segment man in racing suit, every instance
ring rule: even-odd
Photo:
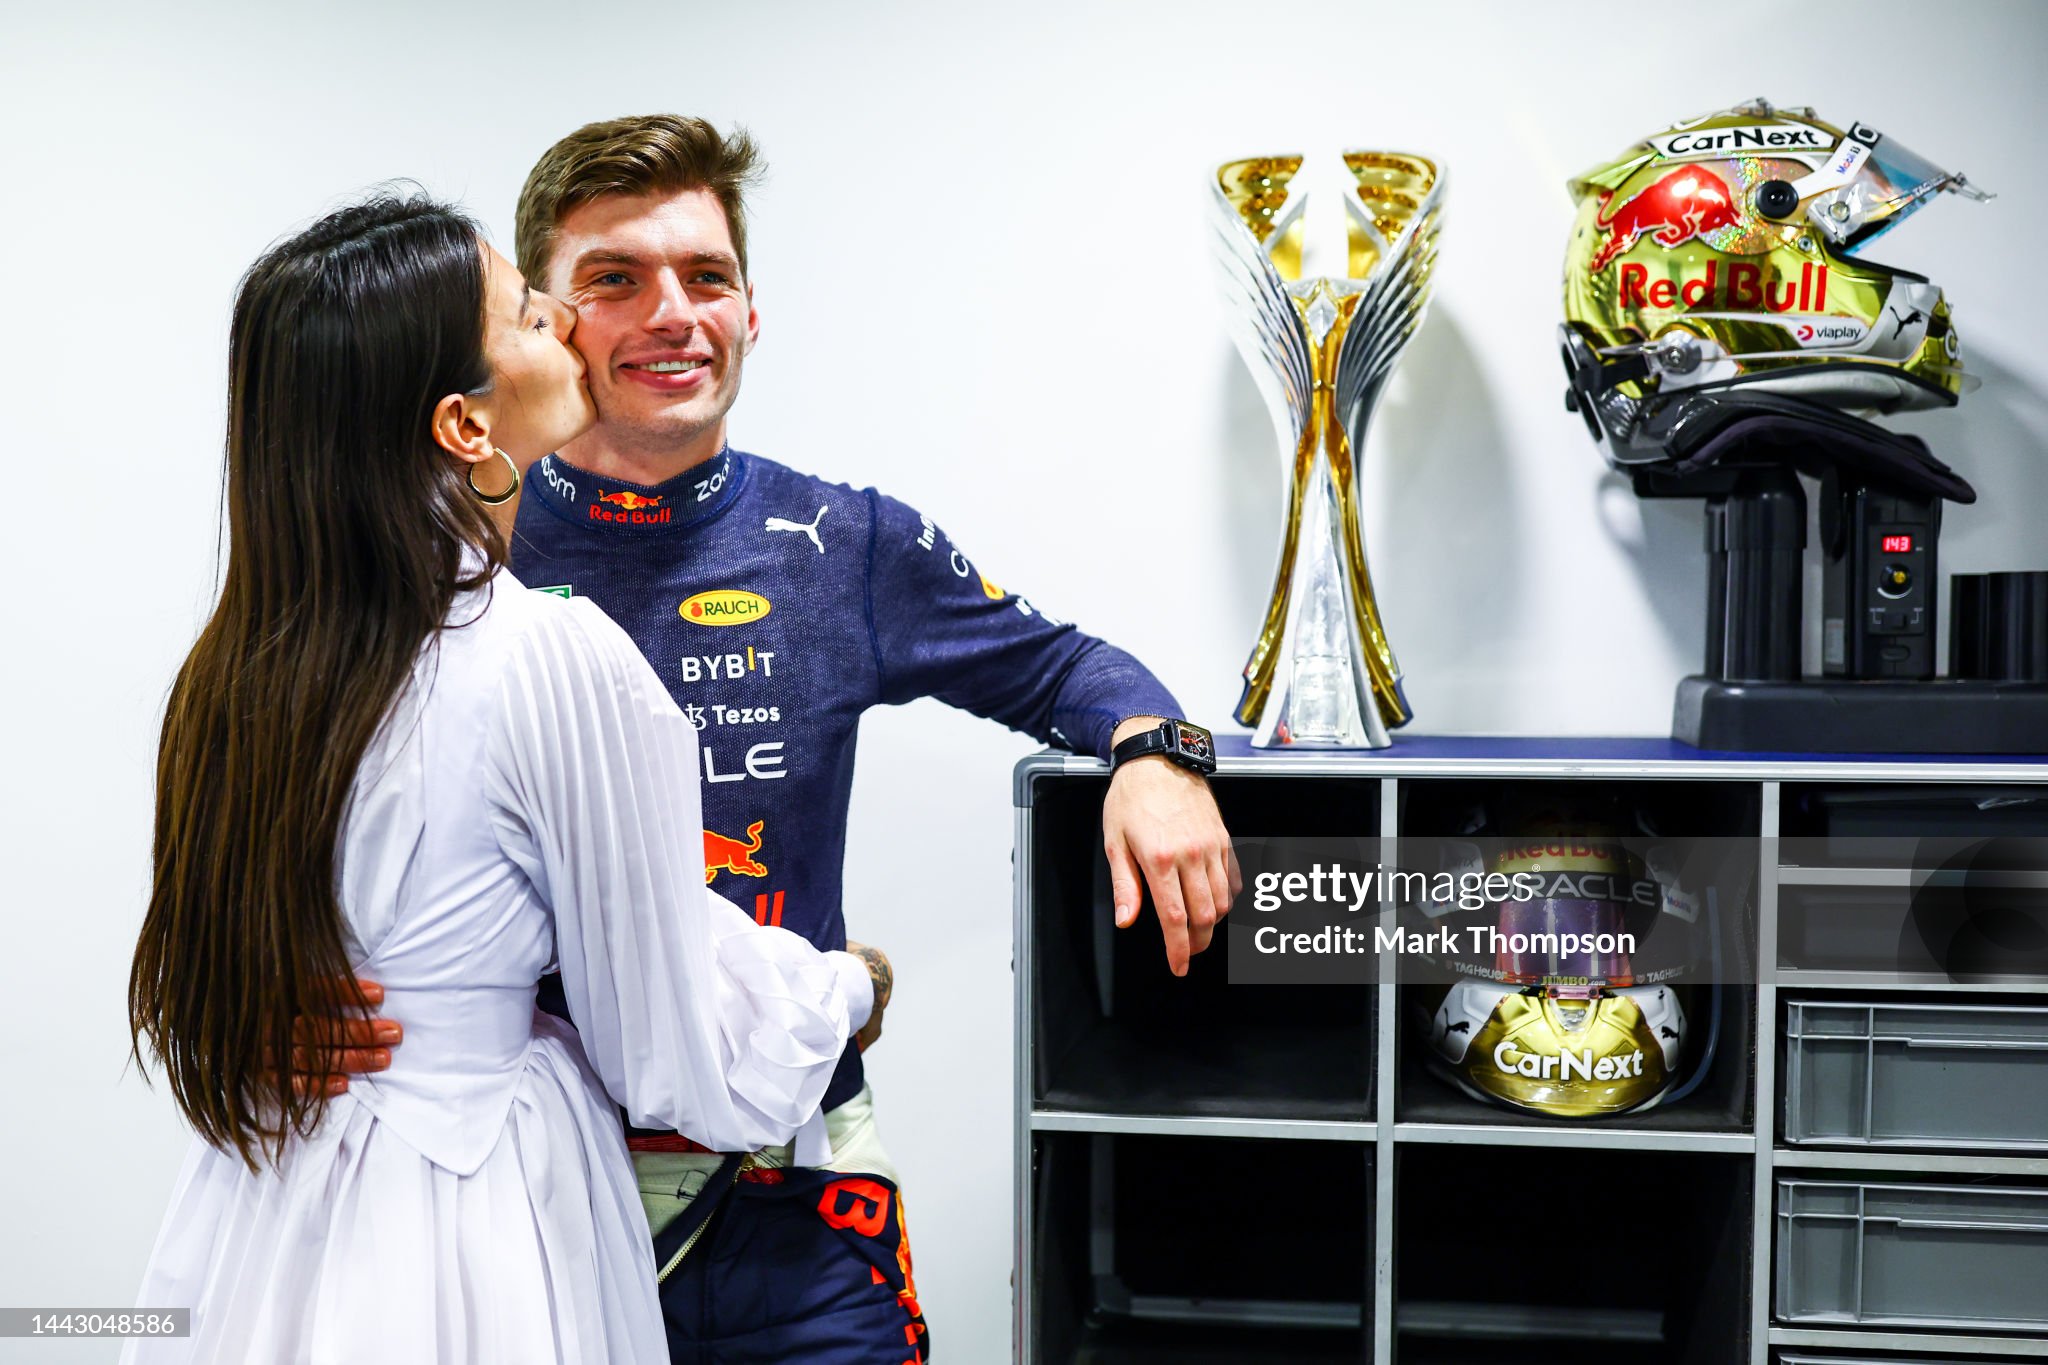
[[[724,423],[759,324],[746,274],[742,189],[752,172],[752,144],[695,119],[658,116],[593,123],[549,149],[527,179],[518,211],[518,258],[529,283],[572,304],[599,425],[533,469],[518,513],[512,565],[526,585],[594,600],[635,639],[701,736],[707,878],[718,893],[822,947],[845,947],[841,877],[858,720],[869,707],[932,696],[1066,748],[1107,758],[1114,742],[1181,714],[1169,692],[1134,659],[995,584],[930,520],[895,498],[826,481],[727,446]],[[825,1170],[794,1168],[785,1150],[739,1159],[705,1151],[685,1135],[629,1131],[655,1243],[674,1361],[922,1362],[929,1354],[894,1172],[876,1140],[859,1049],[850,1045],[824,1100],[833,1157]],[[1144,879],[1165,929],[1170,969],[1181,974],[1237,891],[1237,868],[1213,800],[1201,778],[1156,757],[1121,765],[1106,797],[1104,827],[1119,926],[1135,920]]]

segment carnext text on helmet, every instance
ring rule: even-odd
[[[1667,158],[1770,149],[1802,149],[1829,150],[1834,143],[1817,129],[1806,127],[1747,126],[1686,132],[1651,140],[1658,151]]]

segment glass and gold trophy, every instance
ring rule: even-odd
[[[1398,152],[1350,151],[1342,153],[1343,275],[1307,273],[1321,262],[1310,248],[1302,156],[1269,156],[1226,162],[1213,178],[1215,224],[1236,342],[1266,397],[1285,456],[1288,492],[1276,579],[1235,716],[1254,730],[1254,747],[1381,748],[1390,745],[1389,731],[1412,717],[1382,624],[1365,556],[1357,475],[1368,424],[1396,362],[1426,311],[1436,254],[1446,173],[1437,160]]]

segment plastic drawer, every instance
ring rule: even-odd
[[[1770,1357],[1774,1365],[2032,1365],[2039,1360],[2039,1356],[2018,1358],[2008,1355],[1971,1353],[1967,1355],[1953,1353],[1941,1354],[1911,1353],[1872,1355],[1811,1354],[1802,1352],[1777,1352]]]
[[[2048,1189],[1992,1186],[1944,1186],[1781,1180],[1777,1184],[1776,1315],[1781,1322],[2048,1332]]]
[[[2048,1150],[2048,1008],[1793,999],[1787,1005],[1783,1083],[1784,1138],[1789,1143],[1884,1147],[1926,1145]]]
[[[1770,1358],[1774,1365],[2035,1365],[2039,1357],[2016,1358],[2009,1355],[1985,1354],[1929,1354],[1917,1352],[1877,1355],[1862,1355],[1813,1354],[1796,1352],[1774,1352]]]

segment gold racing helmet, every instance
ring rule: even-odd
[[[1559,997],[1540,990],[1468,979],[1452,986],[1435,1012],[1431,1037],[1448,1075],[1459,1088],[1512,1106],[1563,1117],[1600,1117],[1649,1107],[1666,1094],[1679,1072],[1686,1022],[1677,987],[1666,985],[1612,989],[1578,997]]]
[[[1860,259],[1860,251],[1944,191],[1982,200],[1990,196],[1860,122],[1841,129],[1804,108],[1778,109],[1762,99],[1683,122],[1644,139],[1568,184],[1578,209],[1564,264],[1562,338],[1579,408],[1597,439],[1602,424],[1622,452],[1620,422],[1635,417],[1635,406],[1677,393],[1759,391],[1845,412],[1889,412],[1953,404],[1974,381],[1966,377],[1950,308],[1939,287],[1921,276]]]
[[[1436,1005],[1428,1034],[1432,1063],[1455,1087],[1477,1098],[1560,1117],[1593,1118],[1651,1107],[1668,1094],[1679,1077],[1686,1041],[1685,988],[1672,978],[1638,985],[1638,968],[1626,952],[1574,951],[1561,954],[1543,936],[1563,931],[1591,937],[1621,928],[1646,899],[1670,907],[1678,891],[1625,847],[1611,825],[1567,817],[1541,816],[1522,825],[1536,834],[1495,849],[1485,859],[1488,872],[1552,877],[1541,900],[1497,903],[1497,946],[1489,961],[1464,964],[1475,974],[1452,983]]]

